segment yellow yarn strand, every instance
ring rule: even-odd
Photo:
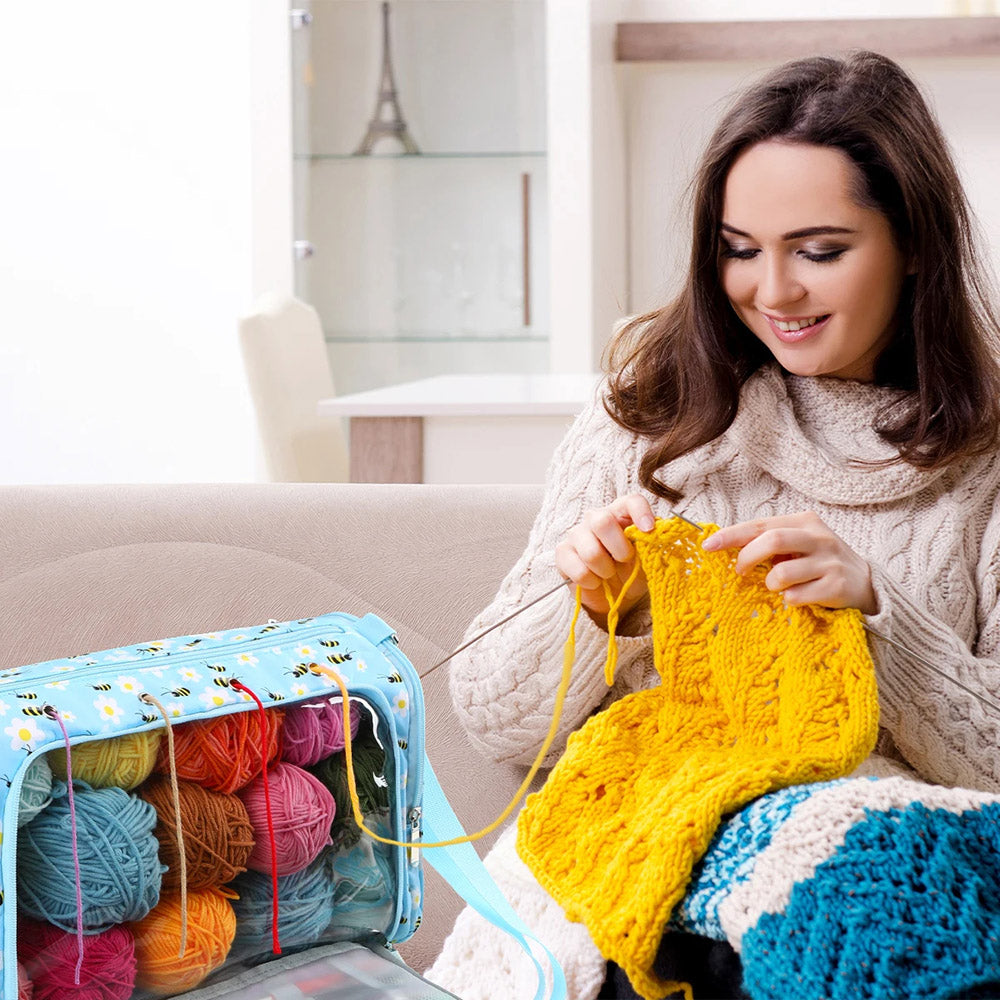
[[[609,687],[613,685],[618,656],[618,648],[616,634],[616,630],[619,618],[619,609],[629,589],[637,578],[641,568],[641,563],[638,553],[636,553],[633,567],[628,577],[622,586],[617,596],[613,598],[610,586],[606,580],[602,581],[605,595],[609,605],[607,616],[608,652],[605,667],[605,681]]]
[[[341,693],[347,781],[354,819],[361,830],[375,841],[392,846],[427,848],[445,847],[478,840],[496,830],[507,820],[529,788],[556,737],[575,659],[575,628],[582,605],[581,589],[576,587],[575,605],[564,650],[563,667],[560,682],[557,690],[553,715],[547,735],[526,777],[510,802],[497,819],[484,828],[474,833],[442,841],[410,843],[383,837],[370,829],[365,825],[355,780],[350,732],[349,693],[342,677],[334,671],[321,665],[317,665],[320,672],[335,681]]]

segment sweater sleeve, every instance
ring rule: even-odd
[[[932,614],[883,568],[872,565],[873,584],[880,603],[879,613],[867,618],[871,630],[869,643],[876,666],[879,689],[881,720],[901,754],[925,779],[946,785],[1000,792],[1000,607],[997,602],[1000,578],[1000,540],[995,537],[1000,531],[1000,524],[990,524],[978,575],[979,600],[978,635],[970,647],[957,632]]]
[[[450,668],[450,689],[457,715],[477,749],[492,760],[531,763],[550,729],[574,604],[574,594],[568,586],[511,619],[454,658]],[[505,578],[494,601],[468,626],[467,639],[517,611],[560,581],[554,562],[555,546],[588,509],[606,506],[619,496],[640,490],[631,470],[638,468],[640,441],[609,419],[598,399],[576,419],[549,464],[543,501],[522,556]],[[648,601],[642,603],[620,622],[618,663],[615,686],[609,691],[603,675],[609,636],[582,611],[577,622],[575,664],[556,739],[545,761],[550,766],[564,749],[566,739],[604,700],[631,688],[652,662]]]

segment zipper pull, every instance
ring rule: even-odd
[[[422,835],[420,822],[422,814],[422,810],[420,806],[415,806],[409,811],[410,835],[410,846],[408,850],[409,863],[413,866],[418,865],[420,860],[420,850],[419,845]]]

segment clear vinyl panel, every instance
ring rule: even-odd
[[[378,949],[395,928],[404,850],[372,841],[355,823],[349,798],[340,697],[313,697],[301,704],[288,700],[266,710],[266,720],[253,710],[172,725],[173,753],[161,727],[70,746],[69,772],[65,748],[36,753],[17,777],[20,808],[16,838],[18,961],[25,996],[52,998],[73,995],[77,974],[85,990],[101,979],[101,1000],[149,1000],[217,987],[223,997],[225,984],[280,958],[341,942],[360,942]],[[382,836],[397,840],[403,827],[401,803],[396,798],[395,736],[391,724],[369,701],[352,695],[350,710],[354,775],[366,826]]]
[[[430,375],[458,372],[546,371],[548,367],[548,198],[546,165],[544,3],[540,0],[314,0],[297,8],[309,16],[293,31],[294,163],[297,295],[315,306],[322,319],[338,392],[356,391]]]

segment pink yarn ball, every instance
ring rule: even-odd
[[[285,715],[283,760],[298,766],[307,767],[344,748],[343,704],[325,699],[321,701],[298,704],[287,709]],[[356,738],[362,711],[357,701],[349,701],[351,739]]]
[[[273,821],[277,875],[288,875],[306,868],[331,841],[330,830],[336,807],[333,795],[316,777],[295,765],[281,761],[268,770],[267,777]],[[254,829],[255,847],[246,863],[248,868],[265,873],[271,873],[272,855],[267,819],[264,777],[260,776],[238,793],[245,806]]]
[[[18,962],[18,1000],[33,1000],[33,986],[29,979],[23,966]]]
[[[127,1000],[133,993],[136,977],[136,962],[133,936],[125,926],[117,925],[100,934],[83,936],[84,953],[79,986],[74,983],[78,952],[77,937],[46,923],[19,917],[18,938],[18,952],[33,987],[32,1000]]]

